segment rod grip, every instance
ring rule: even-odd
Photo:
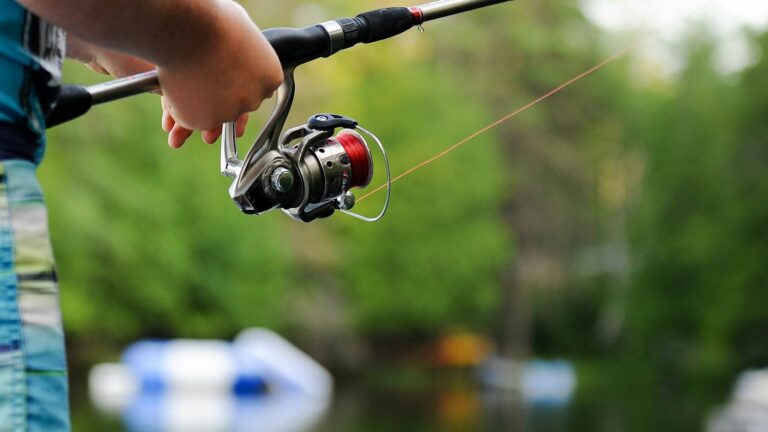
[[[370,43],[389,38],[407,31],[415,25],[413,14],[407,7],[391,7],[371,11],[360,14],[355,17],[364,22],[360,27],[359,41],[365,43]]]
[[[86,87],[77,85],[63,85],[60,89],[56,104],[46,118],[46,127],[51,128],[79,117],[89,111],[93,104],[93,98]]]
[[[331,52],[330,40],[326,32],[320,26],[311,26],[302,29],[290,28],[276,28],[265,30],[264,35],[277,54],[280,61],[284,68],[292,68],[320,57],[330,56]]]

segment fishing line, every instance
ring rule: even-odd
[[[594,66],[573,77],[503,117],[482,128],[442,151],[416,165],[391,179],[390,185],[435,162],[461,147],[475,138],[493,129],[532,108],[541,102],[557,94],[573,84],[591,75],[634,49],[640,44],[657,35],[688,21],[698,14],[712,2],[708,1],[692,12],[659,32],[639,38],[629,45],[606,58]],[[358,203],[388,187],[388,183],[379,186],[357,199]]]

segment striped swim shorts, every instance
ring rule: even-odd
[[[57,282],[52,251],[48,235],[47,216],[40,187],[35,176],[36,165],[26,160],[0,160],[0,432],[56,432],[69,430],[68,394],[65,352]]]

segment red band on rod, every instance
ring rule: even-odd
[[[412,15],[413,19],[414,25],[421,25],[424,21],[423,13],[421,9],[418,7],[410,7],[409,9]]]

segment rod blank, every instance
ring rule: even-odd
[[[421,11],[424,22],[484,7],[513,0],[443,0],[436,1],[415,7]]]

